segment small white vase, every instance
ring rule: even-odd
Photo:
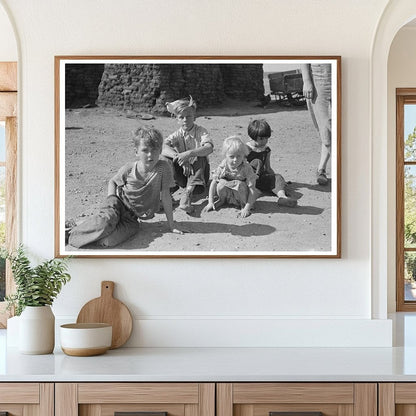
[[[19,352],[26,354],[48,354],[53,352],[55,339],[55,318],[51,308],[48,304],[47,306],[26,306],[21,315],[19,321]]]

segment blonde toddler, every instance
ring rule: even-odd
[[[208,204],[202,211],[207,212],[214,210],[227,203],[228,204],[237,206],[242,209],[239,214],[243,218],[249,216],[257,195],[255,184],[257,177],[251,166],[246,159],[249,149],[238,136],[232,136],[225,139],[223,145],[223,152],[224,158],[217,168],[213,173],[213,177],[209,190]],[[218,197],[217,201],[213,202],[216,195]]]

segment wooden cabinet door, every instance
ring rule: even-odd
[[[56,383],[55,388],[55,416],[113,416],[118,413],[125,413],[132,416],[136,413],[140,416],[215,416],[215,383],[130,383],[124,382],[122,383]]]
[[[416,416],[416,383],[379,383],[379,416]]]
[[[377,416],[377,383],[219,383],[217,387],[217,416],[319,416]]]
[[[0,415],[4,414],[10,416],[54,416],[54,387],[53,383],[0,383]]]

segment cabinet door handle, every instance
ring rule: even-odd
[[[161,412],[141,411],[133,412],[135,411],[131,412],[116,412],[115,411],[114,416],[167,416],[167,414],[168,412],[161,411]]]
[[[315,411],[310,412],[306,411],[307,412],[297,411],[286,411],[284,412],[269,412],[269,416],[323,416],[322,412],[313,412]]]

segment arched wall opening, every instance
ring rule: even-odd
[[[416,5],[413,0],[399,0],[390,2],[387,6],[380,20],[374,39],[371,60],[371,137],[372,149],[371,153],[372,191],[371,203],[372,219],[372,246],[371,251],[372,265],[372,312],[373,318],[384,319],[388,313],[395,312],[395,221],[396,210],[395,205],[395,100],[394,89],[399,86],[393,79],[389,79],[389,64],[391,73],[391,67],[394,63],[394,42],[396,36],[402,28],[416,17]],[[393,49],[392,61],[388,61],[392,45]],[[416,38],[416,29],[408,29],[413,30]],[[416,78],[413,86],[416,85]]]
[[[388,121],[387,129],[388,144],[388,159],[387,164],[388,178],[394,177],[397,157],[396,152],[396,119],[397,119],[396,112],[396,88],[416,88],[416,55],[413,51],[416,40],[416,19],[404,26],[398,31],[393,40],[390,48],[388,60],[388,84],[387,89]],[[388,311],[393,313],[396,309],[396,298],[397,293],[395,276],[396,272],[395,251],[396,253],[396,230],[395,208],[396,184],[388,182],[388,211],[389,215],[388,220],[388,249],[390,262],[388,264]],[[412,295],[412,291],[405,291],[407,298]]]

